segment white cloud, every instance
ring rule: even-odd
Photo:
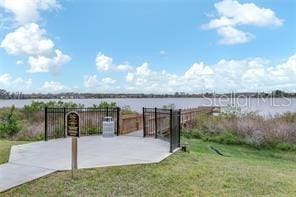
[[[246,43],[250,41],[254,36],[252,34],[245,32],[239,30],[233,27],[229,26],[225,26],[218,29],[217,30],[218,34],[223,38],[218,42],[221,44],[229,45]]]
[[[127,63],[123,63],[125,64],[120,64],[115,67],[115,70],[118,71],[125,71],[123,72],[128,71],[132,71],[133,69],[133,67]]]
[[[112,60],[113,62],[112,58],[109,57],[105,55],[100,52],[100,53],[97,54],[96,59],[96,66],[98,71],[107,71],[111,69],[112,65]]]
[[[151,72],[151,71],[147,62],[144,63],[140,66],[136,68],[136,73],[139,75],[145,76],[149,76]]]
[[[28,91],[31,87],[32,83],[32,79],[24,79],[21,77],[16,78],[14,79],[10,74],[6,73],[1,75],[0,76],[0,84],[1,88],[4,88],[8,90],[9,91]]]
[[[129,82],[133,81],[134,77],[134,73],[128,72],[126,76],[126,81]]]
[[[113,79],[109,77],[105,77],[107,78],[104,78],[101,80],[102,84],[107,85],[111,85],[117,82],[116,81],[116,80]]]
[[[41,91],[46,92],[56,92],[54,93],[59,92],[68,91],[69,89],[69,88],[59,82],[51,81],[45,81],[42,87],[41,86]]]
[[[116,83],[116,80],[113,79],[109,77],[101,78],[103,79],[98,79],[97,75],[85,75],[84,78],[84,85],[86,88],[93,89],[99,89],[97,90],[107,89],[112,85]]]
[[[231,91],[260,91],[273,90],[277,88],[287,88],[287,83],[289,88],[296,88],[296,54],[287,59],[287,61],[277,65],[272,66],[268,60],[260,58],[253,58],[238,60],[225,60],[223,59],[212,65],[207,65],[202,62],[195,63],[182,74],[180,75],[169,73],[163,70],[161,71],[155,71],[150,69],[148,64],[146,63],[134,69],[134,71],[127,73],[126,78],[127,85],[125,86],[126,90],[135,92],[158,93],[170,92],[171,93],[178,91],[187,92],[218,91],[222,92]]]
[[[20,27],[13,32],[7,34],[1,43],[1,47],[5,49],[8,54],[21,55],[45,55],[51,53],[54,47],[54,45],[53,41],[45,37],[46,32],[44,29],[40,29],[39,25],[34,23],[30,23]]]
[[[119,64],[117,65],[113,63],[113,59],[112,58],[108,56],[103,54],[104,53],[99,52],[96,57],[96,67],[99,72],[114,71],[125,72],[133,70],[133,67],[127,62],[122,63],[124,64]]]
[[[32,73],[45,72],[54,71],[54,72],[59,70],[59,67],[64,64],[65,64],[71,60],[70,56],[64,54],[59,50],[55,50],[55,55],[50,57],[50,58],[46,56],[41,56],[33,57],[35,56],[30,56],[28,60],[28,64],[30,65],[30,69],[26,72]]]
[[[86,75],[85,77],[84,75],[84,86],[87,88],[92,88],[98,86],[98,80],[96,75],[92,75],[90,76]]]
[[[9,83],[10,83],[12,79],[11,75],[6,73],[7,74],[4,74],[0,75],[0,84],[5,85],[9,85]]]
[[[33,22],[37,22],[40,18],[40,11],[50,10],[54,9],[58,9],[62,7],[61,6],[57,0],[0,0],[0,9],[1,7],[6,10],[4,11],[10,12],[13,16],[14,20],[20,24],[24,24]]]
[[[204,63],[202,62],[198,63],[194,63],[185,73],[185,77],[189,79],[194,78],[196,78],[198,76],[204,76],[209,75],[209,76],[214,74],[212,69],[208,66],[204,65]]]
[[[217,29],[218,35],[222,36],[222,40],[220,40],[219,44],[238,44],[245,43],[251,40],[252,37],[251,34],[237,29],[237,26],[247,25],[251,26],[264,27],[268,27],[273,26],[277,27],[283,25],[283,20],[277,17],[273,10],[266,8],[260,7],[252,3],[242,3],[242,4],[235,0],[224,0],[214,4],[214,5],[219,17],[211,20],[209,23],[202,26],[203,29]]]
[[[71,60],[70,56],[62,53],[60,50],[54,48],[54,44],[53,41],[46,37],[46,31],[40,28],[38,24],[32,23],[20,27],[13,32],[7,34],[1,43],[1,47],[5,49],[8,54],[19,55],[24,55],[28,57],[28,63],[30,67],[27,71],[32,73],[41,72],[57,71],[57,70],[61,65],[65,64]]]
[[[23,61],[21,60],[17,60],[16,63],[18,65],[22,65],[23,63]]]

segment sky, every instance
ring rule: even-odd
[[[130,0],[0,0],[0,89],[4,89],[14,92],[20,91],[26,93],[38,92],[43,93],[74,92],[113,93],[165,93],[184,92],[188,93],[217,92],[228,92],[271,91],[277,89],[296,92],[296,1],[292,0],[146,0],[139,1]]]

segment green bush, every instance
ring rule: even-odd
[[[116,102],[111,102],[109,103],[105,101],[103,101],[98,105],[95,104],[91,107],[94,108],[116,108],[117,106]]]
[[[197,129],[192,129],[191,132],[193,138],[201,139],[204,135],[202,131],[203,130]]]
[[[101,134],[101,132],[100,128],[94,127],[88,127],[90,128],[85,128],[83,133],[85,134],[92,135],[97,134]]]
[[[30,104],[29,105],[25,105],[23,109],[25,113],[31,114],[36,112],[41,111],[46,107],[53,108],[81,108],[85,106],[82,104],[78,104],[71,102],[65,102],[61,100],[58,101],[52,101],[46,102],[38,101],[34,101]]]
[[[176,109],[175,104],[171,103],[172,104],[164,105],[161,107],[164,109]]]
[[[128,105],[124,106],[121,108],[122,115],[123,114],[124,115],[136,113],[137,112],[132,111],[130,106]]]
[[[295,152],[296,148],[296,145],[291,144],[287,143],[283,142],[285,143],[278,143],[276,146],[276,148],[284,151],[294,150]]]
[[[32,137],[33,136],[28,136],[24,135],[16,137],[17,138],[13,138],[14,140],[23,141],[39,141],[44,140],[44,134],[40,134],[36,135]]]
[[[203,135],[201,130],[197,128],[193,128],[195,129],[187,130],[183,130],[182,132],[182,136],[186,137],[187,138],[191,138],[202,139]]]
[[[17,118],[14,113],[15,109],[15,106],[13,105],[10,110],[9,112],[5,112],[1,117],[0,122],[0,137],[11,137],[15,134],[19,132],[21,130],[21,126],[20,122]]]
[[[284,113],[278,116],[277,118],[281,119],[287,122],[292,123],[294,122],[295,124],[296,120],[296,113],[289,112],[285,112],[287,113]]]
[[[210,141],[211,141],[224,144],[241,144],[242,142],[237,136],[232,133],[228,131],[224,132],[223,132],[213,137],[208,138],[209,140]]]

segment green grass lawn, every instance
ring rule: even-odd
[[[0,164],[5,163],[7,162],[9,157],[11,146],[14,145],[26,143],[27,143],[29,142],[19,141],[15,141],[1,140],[0,138]]]
[[[241,146],[233,146],[204,142],[193,139],[182,139],[190,143],[190,153],[178,152],[165,160],[158,164],[137,165],[118,167],[113,167],[82,170],[78,170],[78,180],[71,180],[71,171],[59,172],[23,185],[0,195],[5,196],[31,195],[42,196],[46,195],[51,196],[157,196],[256,196],[260,195],[275,196],[296,196],[296,152],[284,152],[268,150],[257,150],[252,148]],[[213,146],[227,156],[221,156],[216,154],[208,147]],[[0,146],[7,143],[0,140]],[[1,157],[7,158],[3,153]],[[1,161],[6,160],[1,158]]]

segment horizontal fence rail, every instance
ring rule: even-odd
[[[192,122],[193,121],[198,117],[196,116],[203,115],[213,115],[215,113],[219,113],[220,111],[220,107],[208,106],[202,107],[201,105],[201,107],[186,109],[182,109],[181,114],[181,126],[187,127],[187,124]]]
[[[74,111],[78,113],[80,118],[80,135],[83,136],[94,135],[98,135],[102,133],[103,118],[107,116],[112,118],[114,122],[115,130],[115,134],[119,134],[120,107],[118,107],[116,108],[45,108],[45,140],[67,137],[66,130],[66,116],[68,112]]]

